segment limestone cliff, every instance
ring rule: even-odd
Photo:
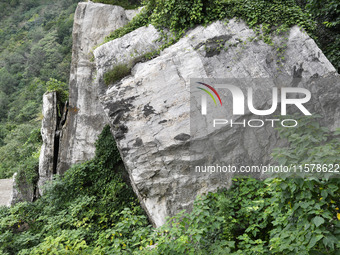
[[[94,155],[95,149],[94,144],[103,127],[107,122],[101,106],[98,99],[98,94],[96,88],[93,84],[95,77],[95,63],[91,60],[93,47],[101,43],[106,36],[116,29],[124,25],[129,21],[127,17],[124,9],[118,6],[113,6],[101,4],[95,4],[91,2],[79,3],[75,13],[73,31],[73,41],[71,71],[70,75],[68,116],[61,133],[58,160],[57,173],[62,174],[73,164],[85,161],[91,159]]]
[[[206,27],[199,26],[189,32],[180,41],[164,50],[152,60],[136,63],[140,56],[157,50],[160,46],[160,33],[152,26],[142,27],[122,37],[102,45],[93,51],[95,61],[91,61],[93,47],[101,42],[106,35],[127,23],[132,14],[119,7],[90,3],[79,3],[75,16],[73,35],[73,52],[70,81],[70,95],[66,121],[53,130],[57,130],[45,144],[56,144],[55,140],[60,132],[59,150],[52,149],[54,160],[49,159],[50,151],[43,149],[40,170],[40,185],[55,172],[62,174],[73,164],[90,159],[94,156],[94,143],[105,124],[109,123],[129,175],[131,184],[150,220],[156,226],[161,226],[165,221],[166,216],[171,216],[183,209],[190,209],[196,196],[209,191],[214,191],[220,187],[229,187],[233,174],[197,174],[190,169],[192,163],[215,162],[206,151],[213,149],[219,152],[224,162],[236,164],[268,164],[272,160],[270,156],[272,149],[285,143],[279,139],[274,129],[270,127],[234,129],[225,127],[202,134],[201,126],[189,121],[193,110],[198,110],[199,105],[190,101],[190,81],[220,78],[265,78],[272,80],[274,84],[266,83],[252,84],[265,92],[253,102],[257,109],[267,109],[270,98],[270,90],[273,86],[290,85],[309,89],[313,95],[308,107],[314,113],[327,113],[325,124],[332,129],[339,127],[340,111],[338,103],[340,83],[337,76],[331,76],[336,71],[312,39],[297,27],[291,28],[286,42],[284,60],[278,58],[276,48],[254,39],[257,35],[241,21],[231,20],[228,24],[218,21]],[[108,86],[104,82],[104,74],[119,64],[129,64],[135,62],[130,75]],[[327,76],[336,77],[331,86],[327,83],[316,84],[313,79]],[[230,95],[222,94],[222,100],[231,102]],[[274,41],[279,45],[283,38],[277,37]],[[246,115],[247,120],[254,116],[248,111]],[[215,143],[209,143],[212,136],[217,138]],[[47,162],[58,162],[52,168]]]
[[[73,164],[83,162],[90,159],[94,156],[95,148],[94,144],[98,136],[107,122],[102,106],[99,102],[97,88],[94,84],[96,70],[92,52],[94,47],[103,42],[104,38],[116,29],[125,25],[135,15],[137,11],[125,11],[122,7],[89,2],[85,2],[79,3],[74,16],[72,57],[69,90],[69,101],[62,120],[58,120],[57,112],[57,105],[55,94],[48,94],[44,95],[43,113],[44,117],[42,127],[43,147],[42,145],[39,168],[39,179],[38,186],[41,194],[41,188],[46,181],[51,179],[54,173],[62,174]]]

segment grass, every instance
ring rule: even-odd
[[[131,74],[131,71],[134,66],[138,63],[140,63],[145,62],[154,58],[158,56],[160,52],[159,50],[155,50],[155,51],[145,53],[136,57],[131,60],[129,64],[119,64],[113,67],[113,69],[109,71],[104,74],[104,81],[107,86],[116,82]]]
[[[131,73],[131,67],[126,64],[117,64],[113,69],[109,71],[104,74],[104,81],[107,86],[120,80]]]

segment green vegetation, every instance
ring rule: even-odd
[[[279,133],[280,137],[287,140],[292,145],[287,148],[275,148],[273,155],[277,160],[279,164],[286,165],[292,164],[296,165],[300,164],[303,165],[312,162],[317,162],[321,164],[332,164],[339,161],[340,145],[340,128],[335,132],[330,132],[327,128],[321,127],[318,121],[321,117],[316,115],[310,118],[295,116],[293,118],[299,121],[299,127],[294,129],[285,129],[283,128],[279,129]],[[321,176],[324,176],[323,172]]]
[[[198,198],[191,213],[182,213],[172,218],[152,236],[157,245],[151,254],[295,254],[332,254],[336,255],[340,248],[340,180],[324,173],[321,178],[310,177],[304,179],[297,176],[293,178],[272,178],[262,181],[251,179],[234,179],[231,189],[223,190]],[[299,127],[293,130],[283,128],[279,129],[280,134],[289,141],[289,147],[277,149],[274,156],[281,164],[304,164],[317,161],[321,164],[333,164],[337,162],[340,154],[340,130],[332,132],[320,126],[316,120],[311,118],[301,118]]]
[[[120,80],[126,76],[130,74],[131,70],[131,66],[129,66],[126,64],[119,64],[115,66],[114,67],[114,68],[104,74],[104,81],[106,85],[108,85]]]
[[[69,95],[68,90],[68,86],[66,83],[58,81],[59,80],[53,79],[51,78],[47,83],[46,81],[47,91],[48,92],[56,92],[57,106],[57,113],[59,118],[61,118],[63,113],[63,109],[65,105],[66,101],[68,101]]]
[[[135,205],[138,203],[132,190],[122,180],[119,164],[121,163],[120,156],[108,126],[105,127],[96,144],[96,154],[94,159],[80,165],[75,165],[67,172],[63,178],[58,177],[47,187],[43,197],[39,199],[34,203],[21,203],[9,209],[4,208],[0,209],[0,254],[113,254],[124,247],[130,246],[132,242],[144,244],[143,238],[149,233],[151,229],[141,208]]]
[[[68,85],[65,83],[51,78],[46,84],[47,88],[47,92],[56,92],[58,99],[56,100],[64,104],[68,99],[68,93],[67,88],[68,90]]]
[[[37,181],[38,173],[39,155],[41,144],[40,123],[36,122],[37,123],[28,123],[19,125],[7,126],[11,131],[6,130],[8,133],[4,140],[4,145],[0,149],[0,172],[5,174],[9,172],[9,171],[18,173],[18,179],[22,180],[26,180],[25,182],[32,184]]]
[[[131,74],[131,71],[134,66],[138,63],[144,62],[154,58],[159,55],[160,51],[161,50],[155,50],[157,51],[147,52],[134,58],[128,63],[130,64],[118,64],[114,66],[112,70],[108,71],[104,74],[104,82],[107,86],[116,82]]]
[[[102,3],[106,4],[117,5],[123,7],[125,9],[135,9],[139,7],[141,1],[139,0],[93,0],[93,2],[98,3]]]
[[[131,188],[121,180],[123,171],[119,171],[120,157],[108,125],[103,131],[96,144],[96,155],[94,159],[79,165],[75,165],[62,177],[58,177],[46,187],[45,195],[33,203],[20,203],[11,208],[0,207],[0,254],[166,254],[329,254],[335,254],[339,250],[340,228],[340,179],[328,176],[321,178],[272,178],[262,181],[249,178],[233,179],[232,187],[228,190],[221,190],[197,198],[192,212],[188,213],[183,212],[168,220],[166,224],[157,230],[152,230]],[[331,132],[319,126],[315,120],[301,119],[302,125],[293,132],[282,128],[281,134],[290,141],[290,146],[277,151],[275,157],[286,164],[303,164],[309,160],[321,160],[320,163],[335,163],[338,158],[333,157],[340,154],[340,143],[339,132]]]
[[[336,205],[339,201],[339,181],[335,179],[327,181],[323,180],[281,179],[273,179],[262,182],[254,179],[233,179],[233,186],[229,191],[223,190],[197,199],[193,211],[188,214],[180,214],[174,217],[154,235],[157,247],[152,254],[335,254],[339,248],[340,228],[340,222],[337,218],[338,211]]]
[[[63,102],[68,98],[67,91],[71,57],[73,15],[78,1],[74,0],[51,1],[45,0],[5,0],[0,3],[0,114],[0,178],[7,178],[12,176],[14,172],[18,172],[20,177],[27,177],[29,182],[36,179],[39,154],[41,143],[40,135],[42,96],[46,91],[57,90],[59,99]]]
[[[161,30],[168,29],[175,36],[169,40],[173,42],[179,39],[188,29],[200,24],[206,25],[216,20],[235,17],[243,19],[251,27],[257,26],[261,24],[266,26],[275,27],[277,29],[287,28],[297,24],[308,30],[313,30],[315,22],[310,19],[308,14],[302,11],[300,7],[293,0],[285,1],[275,0],[271,1],[259,0],[237,0],[221,1],[217,0],[211,1],[195,1],[179,0],[175,1],[153,0],[148,0],[141,14],[137,16],[126,26],[113,32],[106,40],[111,40],[117,38],[137,28],[146,24],[152,24],[157,28]]]
[[[163,0],[146,0],[144,3],[144,9],[127,25],[114,31],[111,35],[106,38],[105,42],[118,38],[140,27],[150,24],[154,25],[158,29],[163,32],[164,42],[162,49],[170,45],[179,40],[185,33],[188,29],[193,28],[197,25],[207,25],[216,20],[230,19],[235,17],[244,20],[248,25],[256,30],[261,30],[257,37],[272,45],[271,34],[279,34],[286,31],[292,26],[297,25],[304,29],[313,37],[329,59],[336,68],[340,69],[340,57],[338,49],[340,44],[339,29],[339,5],[337,0],[310,0],[306,1],[302,0],[289,0],[285,1],[279,0],[222,0],[206,1],[200,0],[196,1],[182,0],[167,1]],[[167,33],[170,32],[171,36]]]
[[[310,12],[313,18],[317,20],[318,24],[312,35],[324,53],[331,62],[334,65],[338,72],[340,72],[340,54],[339,50],[340,46],[340,6],[338,1],[334,0],[309,0],[304,3],[306,4],[301,4],[305,11]]]

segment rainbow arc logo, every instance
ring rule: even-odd
[[[222,102],[220,97],[216,90],[211,86],[207,84],[201,82],[197,82],[197,83],[206,87],[210,89],[217,97],[222,107]],[[217,103],[212,93],[208,90],[204,88],[198,87],[197,88],[207,93],[213,100],[216,106],[217,106]]]

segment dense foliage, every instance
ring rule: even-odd
[[[46,189],[44,196],[33,203],[20,203],[13,207],[0,209],[0,254],[210,254],[335,254],[339,250],[340,230],[340,179],[327,176],[320,178],[270,178],[264,181],[252,179],[234,179],[231,189],[208,194],[197,198],[192,212],[188,213],[183,212],[168,220],[166,224],[157,230],[153,231],[137,201],[132,190],[122,179],[122,174],[119,170],[120,157],[110,130],[105,127],[97,142],[95,158],[88,162],[74,166],[62,177],[57,177]],[[289,147],[278,150],[275,157],[279,160],[283,160],[288,164],[302,164],[314,156],[328,163],[336,161],[332,153],[328,155],[329,147],[336,155],[340,155],[340,143],[339,132],[331,132],[321,127],[313,120],[300,120],[304,123],[292,133],[289,129],[282,129],[281,133],[290,143]],[[296,137],[319,134],[306,144]],[[309,125],[311,131],[306,134],[305,127]]]
[[[310,18],[308,13],[303,12],[299,6],[292,0],[286,1],[274,0],[270,1],[262,0],[238,0],[218,1],[220,0],[209,1],[197,0],[199,1],[177,0],[172,1],[156,0],[149,0],[145,2],[145,7],[140,15],[136,16],[126,27],[116,30],[112,34],[107,40],[111,40],[121,36],[126,33],[146,24],[152,24],[159,29],[168,29],[175,35],[171,40],[176,40],[185,33],[186,30],[200,24],[206,25],[218,19],[232,18],[236,17],[241,18],[245,21],[252,27],[259,25],[268,25],[277,29],[280,27],[286,28],[295,25],[299,25],[308,30],[314,29],[314,23]]]
[[[303,1],[302,7],[313,16],[314,19],[319,23],[313,33],[313,37],[316,41],[327,57],[332,63],[334,65],[338,72],[340,72],[340,54],[339,50],[340,46],[340,5],[339,1],[335,0],[310,0],[306,1]]]
[[[9,209],[1,208],[0,213],[0,254],[115,254],[115,251],[132,249],[131,244],[140,244],[133,249],[143,245],[143,238],[150,232],[150,228],[141,208],[137,205],[137,201],[133,192],[122,179],[119,153],[116,147],[108,126],[105,127],[96,144],[96,154],[94,159],[83,164],[73,166],[62,178],[58,177],[47,187],[43,197],[34,203],[21,203]]]

